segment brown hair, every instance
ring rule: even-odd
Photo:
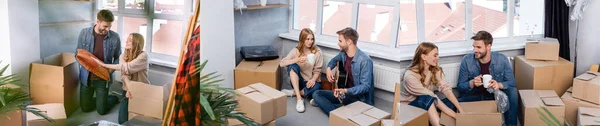
[[[489,45],[493,43],[493,38],[491,34],[489,32],[485,31],[480,31],[475,34],[475,35],[470,38],[473,40],[484,40],[482,41],[486,44],[484,45]]]
[[[341,30],[336,32],[339,36],[340,35],[344,36],[345,39],[349,39],[352,40],[354,45],[356,45],[358,40],[359,36],[357,32],[357,31],[350,27],[347,27]]]
[[[419,45],[414,54],[411,65],[407,68],[415,73],[417,73],[421,76],[420,81],[423,85],[425,87],[426,87],[430,84],[435,84],[435,85],[439,84],[439,81],[436,76],[438,71],[443,73],[443,72],[442,68],[438,65],[434,66],[430,66],[429,70],[430,70],[432,76],[430,79],[430,83],[428,84],[425,83],[425,78],[426,78],[424,70],[425,70],[424,65],[424,61],[421,57],[422,54],[428,54],[433,50],[438,48],[435,44],[428,42],[424,42],[420,44]]]
[[[131,33],[130,36],[132,36],[133,39],[132,44],[132,48],[130,49],[125,49],[125,55],[124,55],[126,63],[127,62],[129,62],[133,60],[139,56],[143,51],[144,43],[144,39],[142,35],[138,33]]]
[[[299,38],[299,42],[296,48],[298,49],[300,56],[302,56],[304,52],[305,51],[302,51],[305,45],[305,41],[307,40],[309,34],[313,36],[313,42],[311,48],[310,46],[310,51],[311,53],[315,53],[319,50],[318,49],[316,46],[316,42],[314,40],[315,37],[313,31],[307,28],[305,28],[301,30]]]
[[[100,10],[97,14],[97,20],[101,21],[112,22],[114,21],[114,16],[111,11],[104,9],[105,10]]]

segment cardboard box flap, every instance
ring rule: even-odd
[[[286,94],[282,92],[272,88],[272,87],[267,86],[261,83],[258,83],[248,86],[270,97],[276,99],[274,98],[286,97]]]
[[[399,120],[398,120],[400,124],[404,124],[407,123],[412,120],[422,115],[427,113],[428,112],[424,110],[413,106],[407,105],[409,104],[404,104],[398,103],[397,106],[398,106],[398,110],[396,110],[401,112],[402,113],[397,116],[399,116]]]
[[[278,62],[261,62],[255,69],[255,71],[262,72],[270,72],[275,71],[279,68],[279,64]],[[278,67],[270,67],[272,66],[278,66]]]
[[[261,63],[262,62],[254,61],[243,61],[242,63],[241,61],[239,65],[238,63],[238,66],[234,69],[239,70],[246,70],[251,71],[256,69]]]
[[[390,113],[388,113],[384,111],[374,107],[362,113],[368,116],[372,117],[379,120],[382,119],[387,118],[391,116]]]
[[[368,126],[378,122],[380,120],[371,117],[364,114],[356,114],[358,115],[354,115],[350,117],[349,116],[349,120],[359,125],[360,126]]]
[[[521,99],[523,99],[522,101],[523,105],[527,108],[535,108],[544,105],[543,101],[542,101],[538,95],[537,90],[519,90],[519,94],[521,94]]]
[[[344,106],[355,111],[358,111],[360,113],[364,112],[374,107],[360,101],[356,101],[356,102],[350,104],[346,106]]]
[[[564,104],[560,98],[556,97],[550,97],[546,98],[541,98],[545,105],[548,106],[564,106]]]
[[[591,108],[583,107],[579,107],[579,114],[592,117],[596,117],[600,118],[600,108]],[[598,121],[600,121],[599,119]]]
[[[537,95],[541,98],[547,98],[558,97],[558,96],[555,92],[554,90],[535,90],[537,91]]]
[[[254,101],[255,101],[259,103],[264,103],[273,99],[261,93],[257,92],[252,92],[244,95],[246,95],[246,96]]]
[[[350,109],[346,107],[341,107],[339,108],[334,110],[330,112],[330,114],[335,115],[336,115],[341,118],[343,119],[347,119],[352,116],[355,115],[360,114],[360,111],[357,111]]]
[[[568,90],[567,88],[567,92],[573,93],[572,92],[572,87],[573,89],[572,85]],[[564,97],[564,94],[563,95]]]
[[[390,119],[383,119],[385,120],[381,120],[381,126],[393,126],[394,124],[394,120]]]
[[[244,88],[240,88],[235,91],[238,92],[239,95],[248,94],[253,92],[257,92],[258,91],[250,87],[242,87]]]
[[[45,114],[49,117],[55,119],[66,119],[67,117],[65,111],[64,105],[59,103],[48,103],[50,104],[46,104],[32,105],[29,106],[27,107],[31,107],[39,109],[41,112],[41,113]],[[27,111],[27,116],[26,116],[28,121],[31,120],[43,120],[43,118],[41,117],[39,117],[32,113],[28,112]]]
[[[576,79],[587,81],[589,81],[599,76],[599,73],[593,72],[588,71],[588,72],[585,73],[576,77]]]

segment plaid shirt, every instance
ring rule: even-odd
[[[194,77],[189,76],[193,71],[197,67],[194,65],[195,61],[200,60],[200,56],[196,55],[200,50],[200,39],[199,35],[200,31],[199,25],[193,33],[192,36],[199,36],[197,37],[192,37],[189,41],[188,47],[188,51],[184,55],[182,64],[178,64],[180,68],[177,75],[175,88],[176,88],[174,108],[173,115],[171,119],[170,126],[193,126],[200,125],[200,121],[199,86],[199,82],[200,76]]]

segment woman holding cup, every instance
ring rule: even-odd
[[[452,92],[452,89],[449,83],[445,79],[442,69],[438,64],[439,59],[437,46],[435,44],[427,42],[422,42],[417,48],[411,64],[407,69],[402,80],[400,96],[400,101],[409,102],[409,105],[417,107],[428,111],[429,119],[431,125],[436,126],[440,126],[440,117],[439,110],[453,118],[456,116],[456,111],[461,112],[463,111],[457,99]],[[434,92],[435,87],[448,98],[446,99],[439,99]]]
[[[321,84],[319,83],[321,70],[323,65],[323,61],[320,49],[316,46],[313,32],[307,28],[303,28],[300,33],[298,45],[290,51],[288,55],[281,60],[280,65],[282,67],[286,67],[289,74],[290,79],[293,90],[281,90],[285,93],[290,97],[296,96],[297,98],[296,110],[301,113],[305,111],[304,102],[303,97],[310,98],[313,92],[321,88]],[[316,106],[316,104],[311,98],[310,103],[311,105]]]

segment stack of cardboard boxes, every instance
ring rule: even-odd
[[[567,121],[571,124],[576,125],[584,125],[580,122],[589,122],[585,119],[581,120],[577,115],[582,114],[579,108],[583,107],[587,108],[600,109],[600,73],[596,72],[587,72],[578,76],[573,80],[573,87],[571,88],[561,97],[563,102],[565,103],[565,117]],[[583,112],[586,113],[588,109],[584,109]],[[599,125],[600,123],[595,124]]]
[[[287,113],[287,101],[285,93],[279,91],[273,88],[261,83],[256,83],[235,90],[236,95],[235,98],[238,102],[238,111],[245,113],[245,116],[262,125],[274,125],[275,120],[286,115]],[[240,124],[237,122],[231,122],[227,125],[235,126]]]
[[[279,90],[281,84],[280,69],[279,64],[281,59],[273,59],[275,60],[255,61],[250,61],[242,60],[237,66],[234,70],[234,88],[237,89],[253,84],[258,83],[262,83],[268,86]]]

